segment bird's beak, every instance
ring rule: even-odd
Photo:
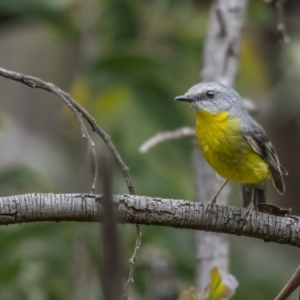
[[[185,95],[180,95],[182,96],[177,96],[174,100],[186,102],[190,103],[194,101],[193,100]]]

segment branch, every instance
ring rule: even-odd
[[[63,91],[51,83],[46,82],[38,78],[0,68],[0,76],[17,81],[26,85],[32,88],[39,88],[50,92],[54,94],[60,98],[71,110],[79,120],[81,126],[83,125],[82,120],[80,121],[82,117],[89,123],[93,131],[95,131],[103,140],[107,145],[114,157],[116,161],[120,167],[129,190],[130,194],[135,194],[134,188],[131,179],[129,172],[129,168],[125,164],[119,154],[111,140],[110,136],[98,125],[93,117],[81,106],[77,102],[71,98],[69,94]],[[86,138],[87,131],[83,130],[83,137]]]
[[[205,206],[203,203],[172,199],[166,199],[133,195],[114,195],[113,200],[116,206],[117,223],[125,223],[147,225],[154,225],[198,230],[231,234],[241,236],[246,236],[261,239],[267,242],[273,242],[295,246],[300,248],[300,223],[298,217],[281,217],[259,212],[254,212],[252,223],[242,221],[241,216],[245,209],[236,207],[216,205],[216,211],[208,212],[207,219],[204,212]],[[19,195],[0,198],[0,225],[44,221],[76,221],[95,222],[101,220],[103,216],[102,201],[102,195],[86,194],[51,194],[34,193],[32,194]]]
[[[275,300],[285,300],[299,287],[300,283],[300,267],[299,265],[295,272],[285,286],[281,291],[277,297],[276,296]]]
[[[96,158],[95,145],[90,136],[86,128],[82,118],[84,118],[90,125],[93,131],[94,131],[101,137],[108,147],[118,165],[119,165],[122,172],[130,194],[134,196],[135,192],[129,172],[129,168],[126,166],[111,140],[110,136],[99,126],[91,115],[75,101],[71,98],[69,94],[63,91],[51,83],[46,82],[38,78],[0,68],[0,76],[20,82],[32,88],[39,88],[51,92],[57,96],[67,105],[77,118],[81,129],[83,138],[88,141],[91,147],[95,165],[95,171],[92,189],[92,193],[94,192],[98,174],[97,160]],[[136,258],[141,244],[141,233],[140,226],[136,224],[137,234],[135,248],[132,256],[129,261],[131,266],[128,280],[125,289],[126,294],[130,283],[133,282],[133,277]]]
[[[140,146],[139,151],[141,153],[145,153],[149,151],[152,148],[163,142],[174,139],[180,139],[184,137],[196,136],[195,135],[195,131],[193,128],[189,127],[182,127],[171,131],[159,132],[152,137],[150,138],[146,141]]]

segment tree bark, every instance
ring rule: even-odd
[[[287,217],[279,217],[274,215],[257,212],[254,212],[252,222],[245,223],[241,218],[244,208],[216,205],[216,210],[208,213],[206,218],[204,203],[172,199],[157,198],[124,194],[126,195],[114,195],[113,198],[116,210],[117,222],[122,223],[165,226],[169,227],[189,229],[231,234],[251,237],[261,239],[267,242],[273,242],[295,246],[300,248],[300,218],[295,216]],[[73,221],[96,222],[102,219],[102,195],[78,194],[48,194],[34,193],[32,194],[19,195],[0,198],[0,225],[45,221]]]

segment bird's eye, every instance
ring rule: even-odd
[[[216,96],[215,95],[214,91],[207,91],[206,93],[206,97],[209,99],[212,99]]]

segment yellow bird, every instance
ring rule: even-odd
[[[275,150],[268,138],[264,130],[248,113],[243,101],[238,93],[230,87],[220,83],[212,82],[204,82],[196,85],[189,89],[185,95],[176,97],[175,100],[187,102],[194,109],[196,116],[196,135],[198,143],[204,157],[209,164],[225,181],[219,190],[209,203],[208,208],[211,209],[216,202],[217,197],[226,184],[230,180],[240,183],[243,202],[243,207],[248,207],[247,214],[259,203],[266,203],[266,191],[265,180],[271,178],[274,186],[280,194],[284,194],[285,190],[284,180],[282,175],[288,172],[281,166]]]

